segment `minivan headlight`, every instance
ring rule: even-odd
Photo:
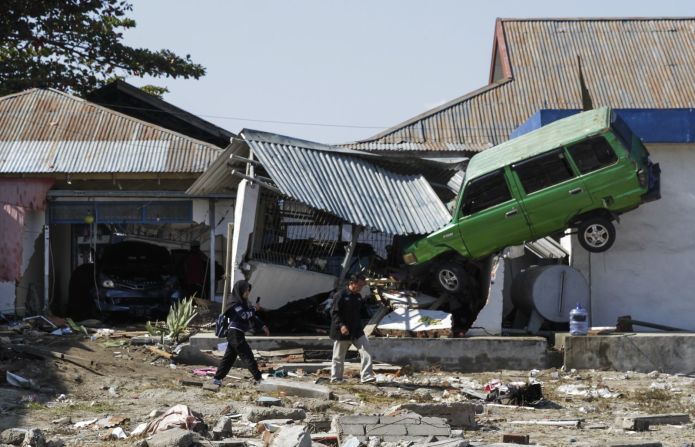
[[[102,286],[105,288],[114,288],[115,286],[114,281],[109,279],[107,279],[102,282]]]
[[[408,265],[413,265],[417,263],[417,259],[414,253],[409,253],[411,252],[403,254],[403,258],[404,262]]]
[[[637,172],[638,179],[640,186],[644,187],[647,186],[648,179],[647,177],[647,173],[645,169],[639,169]]]

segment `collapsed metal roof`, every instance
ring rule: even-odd
[[[244,163],[234,159],[234,155],[246,156],[243,146],[247,144],[254,157],[267,173],[276,188],[289,197],[317,209],[330,213],[350,223],[393,235],[427,234],[438,229],[450,221],[451,216],[423,174],[397,172],[386,167],[392,165],[394,160],[384,160],[378,155],[364,153],[254,130],[242,130],[241,135],[245,143],[236,140],[186,192],[191,195],[212,193],[230,189],[234,184],[230,171],[235,163]],[[405,171],[413,169],[405,164]]]
[[[108,109],[79,98],[51,89],[33,89],[0,98],[0,174],[99,173],[201,173],[223,151],[218,147]]]

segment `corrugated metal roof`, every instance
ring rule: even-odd
[[[582,138],[599,134],[610,126],[610,108],[603,107],[599,109],[584,112],[559,120],[478,154],[471,158],[466,171],[466,179],[472,179],[521,160],[540,154],[549,150],[573,143]]]
[[[244,130],[241,134],[278,188],[290,197],[314,208],[328,212],[348,222],[390,234],[427,234],[447,224],[451,217],[423,175],[407,175],[397,174],[373,163],[362,156],[343,151],[336,151],[333,147],[251,130]]]
[[[0,98],[0,174],[43,173],[202,173],[223,150],[212,145],[110,110],[73,96],[50,89],[34,89]]]
[[[474,152],[481,151],[506,141],[510,133],[540,109],[582,109],[581,85],[579,78],[579,59],[583,77],[594,107],[607,106],[618,108],[690,108],[695,104],[695,18],[607,18],[600,19],[498,19],[496,33],[497,57],[508,57],[512,79],[504,79],[424,113],[365,140],[343,146],[364,150],[410,150],[412,144],[419,149],[440,151],[447,147]]]

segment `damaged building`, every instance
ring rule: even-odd
[[[155,250],[161,261],[175,267],[189,251],[191,244],[199,243],[210,260],[210,271],[223,262],[226,222],[232,220],[233,197],[189,196],[184,191],[224,150],[220,147],[115,111],[80,98],[50,89],[33,89],[0,98],[0,179],[2,195],[2,249],[5,254],[0,263],[0,311],[6,314],[29,315],[51,311],[61,316],[90,304],[95,290],[105,290],[94,261],[100,259],[106,248],[120,241],[128,241],[144,250]],[[133,311],[139,310],[137,300],[146,294],[147,285],[133,283],[123,300],[135,299]],[[185,119],[201,133],[208,132],[219,138],[219,132],[206,129],[197,118],[176,114],[177,119]],[[207,271],[208,289],[218,289],[217,274]],[[169,122],[170,127],[180,127],[184,126]]]

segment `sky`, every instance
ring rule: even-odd
[[[344,143],[367,138],[428,110],[486,85],[488,81],[495,23],[497,18],[613,17],[689,17],[694,15],[691,3],[681,0],[618,0],[553,0],[419,0],[247,0],[131,0],[136,28],[126,32],[124,40],[128,45],[153,49],[170,49],[180,55],[190,54],[194,61],[206,67],[208,73],[200,79],[128,78],[127,82],[137,86],[152,84],[169,88],[164,100],[237,134],[244,128],[261,130],[328,144]]]

